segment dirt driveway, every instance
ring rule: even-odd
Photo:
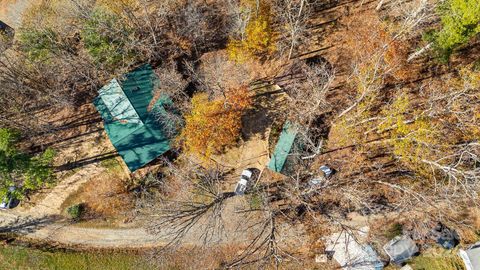
[[[58,243],[64,246],[73,246],[103,248],[146,248],[163,245],[155,236],[149,234],[144,230],[140,228],[121,228],[117,229],[91,228],[84,228],[76,226],[62,216],[62,203],[66,200],[69,195],[74,193],[84,184],[102,174],[105,169],[97,164],[91,164],[84,167],[79,171],[73,175],[65,179],[49,192],[47,196],[34,206],[28,209],[22,208],[4,211],[0,211],[0,233],[5,232],[14,232],[23,234],[23,238],[35,241],[46,241],[50,243]]]
[[[0,0],[0,19],[14,28],[19,27],[22,19],[22,15],[28,6],[36,0]]]

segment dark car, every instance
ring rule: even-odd
[[[431,239],[435,241],[444,248],[447,249],[452,249],[457,246],[460,242],[460,238],[456,231],[447,227],[443,224],[439,223],[430,231],[429,235]]]
[[[14,193],[16,190],[16,188],[12,186],[11,188],[10,186],[7,192],[7,193],[0,203],[0,210],[4,210],[9,209],[16,207],[19,203],[19,202],[14,195]]]

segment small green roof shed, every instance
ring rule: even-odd
[[[297,130],[288,120],[284,125],[281,132],[280,136],[273,153],[267,167],[272,170],[281,173],[286,163],[291,150],[294,145],[295,139],[297,135]]]

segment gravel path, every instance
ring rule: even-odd
[[[15,28],[19,27],[22,19],[22,15],[25,10],[31,3],[35,2],[35,0],[0,0],[0,19],[11,26]]]
[[[46,241],[53,244],[81,248],[110,248],[141,249],[163,246],[169,238],[160,238],[159,236],[150,234],[142,228],[95,228],[83,227],[73,224],[62,215],[62,203],[85,183],[99,176],[105,169],[95,164],[91,164],[84,167],[77,173],[65,179],[52,189],[47,196],[34,206],[28,209],[13,209],[0,212],[0,233],[12,232],[21,234],[23,238],[35,241]],[[224,209],[226,224],[225,231],[234,232],[226,234],[217,239],[212,239],[213,242],[222,243],[245,242],[249,236],[248,232],[236,233],[237,225],[242,223],[240,215],[233,214],[237,206],[242,203],[244,197],[234,197],[229,200]],[[202,233],[202,221],[199,226],[195,226],[185,238],[183,242],[189,245],[204,244],[199,237]],[[168,229],[164,229],[162,233],[168,233]]]
[[[63,203],[69,196],[75,192],[84,184],[93,178],[98,176],[105,171],[105,168],[101,167],[96,164],[91,164],[84,167],[78,172],[62,181],[51,190],[45,198],[44,198],[32,208],[25,210],[19,209],[18,212],[22,215],[27,215],[35,217],[41,217],[53,215],[60,215],[62,210],[61,207]]]
[[[91,179],[101,174],[105,169],[95,164],[91,164],[86,166],[80,171],[64,180],[55,187],[51,191],[42,201],[31,208],[27,209],[15,209],[4,211],[0,211],[0,232],[14,232],[23,234],[24,238],[58,243],[69,246],[80,246],[100,248],[145,248],[163,245],[155,236],[147,233],[144,229],[138,228],[123,228],[115,229],[93,228],[84,228],[69,224],[67,220],[61,216],[61,207],[63,202],[67,199],[69,195],[75,192],[85,183]]]

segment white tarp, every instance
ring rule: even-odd
[[[462,259],[464,263],[467,270],[480,270],[480,242],[478,242],[470,248],[466,250],[461,250],[459,251],[459,255]]]
[[[419,252],[419,250],[415,242],[408,236],[403,235],[401,236],[397,236],[387,243],[384,247],[385,252],[389,255],[391,261],[399,265],[400,265],[412,257]]]
[[[377,254],[371,246],[366,244],[360,244],[352,234],[345,231],[334,234],[327,238],[326,248],[326,252],[333,253],[333,257],[340,265],[342,269],[353,270],[379,270],[383,269],[383,263],[379,259]]]

